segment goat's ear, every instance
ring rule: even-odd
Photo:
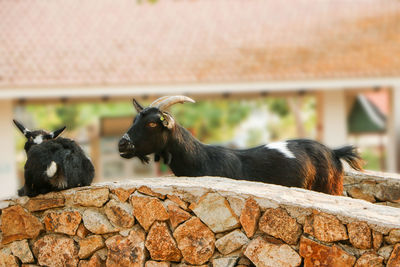
[[[50,137],[53,139],[57,137],[65,130],[66,126],[63,127],[50,133]]]
[[[138,113],[140,113],[143,109],[143,107],[135,100],[137,99],[133,99],[133,101],[132,99],[133,105]]]
[[[175,124],[175,120],[174,119],[170,114],[166,112],[162,112],[160,118],[160,119],[162,123],[166,128],[171,129],[173,128]]]
[[[20,131],[24,134],[26,138],[29,138],[31,135],[31,131],[23,126],[23,125],[14,119],[13,121],[14,123]]]

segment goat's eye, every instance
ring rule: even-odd
[[[146,125],[152,128],[156,127],[157,125],[158,124],[154,122],[150,122]]]

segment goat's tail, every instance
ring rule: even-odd
[[[364,165],[364,161],[360,156],[357,151],[357,148],[353,146],[344,146],[344,147],[336,149],[333,150],[333,151],[337,158],[342,159],[348,163],[352,168],[359,171],[363,171],[363,169],[362,165]]]

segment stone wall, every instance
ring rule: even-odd
[[[138,179],[122,183],[97,184],[91,187],[73,189],[31,198],[23,197],[1,202],[1,229],[0,266],[144,266],[148,267],[167,266],[215,266],[220,267],[241,266],[385,266],[400,266],[400,209],[387,206],[380,206],[361,200],[338,196],[332,196],[300,189],[212,177],[192,178],[171,178]]]
[[[344,194],[350,197],[364,200],[381,205],[385,205],[400,208],[400,175],[396,174],[383,173],[367,171],[365,172],[360,172],[350,171],[346,173],[344,179]]]

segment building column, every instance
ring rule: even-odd
[[[15,128],[12,122],[13,116],[13,109],[14,105],[12,100],[0,100],[0,127],[1,131],[0,146],[0,189],[0,199],[4,199],[5,197],[9,197],[17,194],[17,189],[18,183],[16,169],[15,137]]]
[[[346,105],[345,90],[326,90],[324,91],[320,91],[317,96],[317,128],[318,134],[317,139],[329,147],[334,148],[346,145],[347,141],[347,118]]]
[[[390,93],[390,106],[391,108],[388,120],[388,134],[387,155],[387,170],[390,172],[396,172],[400,173],[400,87],[396,88],[393,88]]]

